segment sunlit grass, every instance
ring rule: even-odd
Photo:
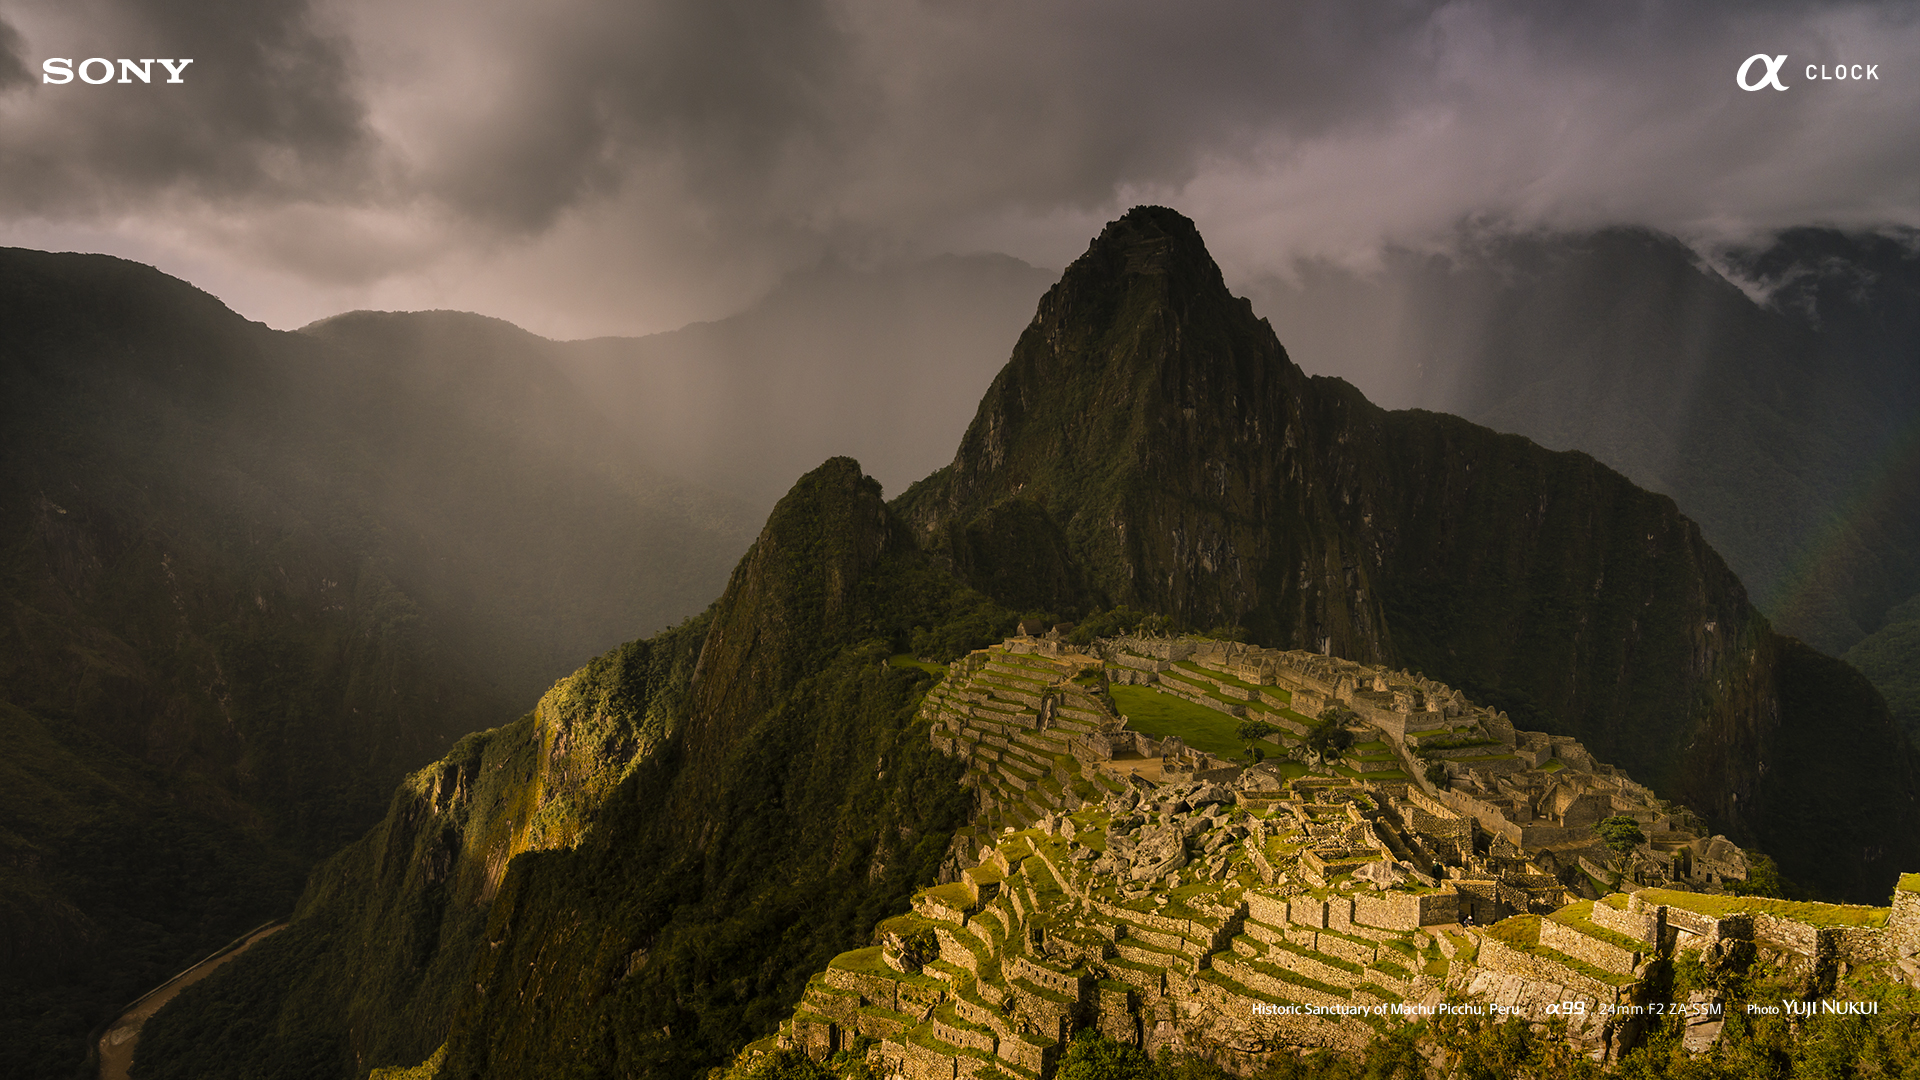
[[[1126,717],[1130,728],[1155,738],[1177,735],[1191,747],[1219,757],[1242,762],[1250,760],[1236,732],[1241,722],[1235,717],[1147,687],[1114,684],[1110,689],[1119,712]]]

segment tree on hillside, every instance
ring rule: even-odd
[[[1275,725],[1262,720],[1249,720],[1241,723],[1237,729],[1237,734],[1250,758],[1257,763],[1265,758],[1265,749],[1257,744],[1263,739],[1279,730]]]
[[[1594,828],[1608,848],[1619,854],[1627,854],[1646,840],[1638,822],[1634,818],[1624,815],[1614,815],[1599,821]]]
[[[1355,741],[1355,735],[1346,725],[1357,717],[1352,711],[1339,706],[1330,706],[1322,711],[1317,721],[1309,728],[1306,738],[1306,745],[1318,761],[1323,764],[1338,759]]]

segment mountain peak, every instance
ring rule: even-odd
[[[1249,322],[1255,321],[1246,302],[1233,299],[1194,222],[1171,208],[1139,205],[1106,226],[1081,257],[1068,268],[1055,291],[1070,296],[1089,293],[1127,292],[1144,287],[1152,292],[1127,306],[1142,314],[1153,305],[1136,303],[1142,299],[1171,303],[1184,312],[1198,301],[1226,303],[1242,309]],[[1086,314],[1079,305],[1053,306],[1054,315]],[[1041,317],[1046,320],[1050,306],[1043,301]]]
[[[903,511],[927,542],[945,530],[956,564],[972,568],[996,561],[978,545],[1004,536],[1010,523],[1051,520],[1058,528],[1021,528],[1017,548],[1049,554],[1027,560],[1035,572],[990,588],[1015,607],[1063,610],[1099,601],[1154,605],[1201,626],[1229,625],[1257,592],[1247,559],[1225,575],[1211,557],[1189,550],[1177,558],[1192,565],[1171,575],[1149,567],[1162,560],[1148,523],[1168,511],[1163,494],[1204,489],[1238,503],[1262,497],[1238,468],[1230,492],[1206,474],[1297,428],[1297,405],[1305,379],[1246,301],[1232,296],[1191,219],[1164,207],[1142,206],[1108,225],[1044,298],[1006,365],[989,388],[951,466],[903,496]],[[1092,596],[1074,587],[1074,576],[1048,569],[1064,563],[1063,542],[1091,569]]]
[[[1210,269],[1214,278],[1219,276],[1197,227],[1192,220],[1170,208],[1144,205],[1133,208],[1120,218],[1108,224],[1090,245],[1088,254],[1081,262],[1094,257],[1116,255],[1126,258],[1126,270],[1131,273],[1165,273],[1173,269],[1198,262]]]

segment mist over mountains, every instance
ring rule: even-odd
[[[946,462],[978,399],[1055,274],[1003,256],[950,256],[904,266],[865,271],[829,265],[795,277],[738,316],[642,338],[607,338],[565,343],[555,356],[599,408],[623,430],[642,459],[667,471],[771,504],[796,477],[830,456],[847,455],[866,463],[888,491],[896,493]]]
[[[533,353],[501,362],[479,341],[429,364],[400,345],[445,329],[429,315],[398,329],[377,317],[348,317],[308,335],[278,332],[247,321],[183,282],[114,258],[5,250],[0,256],[0,561],[6,613],[0,632],[0,958],[0,1073],[55,1076],[83,1054],[82,1038],[104,1015],[246,928],[287,910],[308,867],[376,822],[395,781],[469,731],[510,721],[555,678],[639,630],[679,622],[712,598],[747,539],[742,503],[637,467],[569,380]]]
[[[1384,405],[1444,410],[1560,448],[1584,449],[1653,489],[1671,494],[1698,521],[1782,628],[1837,654],[1880,626],[1886,610],[1920,588],[1913,552],[1916,535],[1915,478],[1911,429],[1920,404],[1920,250],[1897,240],[1803,228],[1782,235],[1767,249],[1731,251],[1723,264],[1759,301],[1675,240],[1644,231],[1615,230],[1580,236],[1480,237],[1448,255],[1391,254],[1379,273],[1363,277],[1324,267],[1305,267],[1296,283],[1268,280],[1257,297],[1312,369],[1348,377]]]

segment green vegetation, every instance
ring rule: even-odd
[[[1651,947],[1645,942],[1637,941],[1625,935],[1599,925],[1592,921],[1591,915],[1595,900],[1580,900],[1545,917],[1551,920],[1577,929],[1585,934],[1607,942],[1630,952],[1646,952]]]
[[[1074,645],[1085,646],[1097,639],[1137,633],[1152,634],[1166,632],[1166,619],[1122,605],[1111,610],[1097,611],[1078,622],[1068,636],[1068,641]]]
[[[1748,872],[1746,880],[1726,882],[1728,890],[1737,895],[1775,898],[1780,899],[1805,899],[1805,891],[1782,876],[1775,861],[1764,853],[1747,850]]]
[[[1920,742],[1920,595],[1915,595],[1888,611],[1881,627],[1852,645],[1843,658],[1871,681],[1883,696],[1892,715],[1913,741]]]
[[[1351,711],[1336,707],[1330,707],[1322,711],[1320,716],[1307,731],[1304,742],[1307,749],[1318,761],[1327,762],[1337,760],[1354,745],[1355,735],[1347,726],[1353,718]]]
[[[1640,894],[1650,903],[1663,904],[1718,917],[1741,912],[1762,912],[1820,927],[1861,927],[1886,925],[1890,908],[1856,905],[1839,905],[1805,901],[1794,901],[1755,896],[1697,894],[1663,889],[1647,889]]]
[[[896,668],[912,668],[927,672],[937,678],[944,678],[947,673],[947,666],[916,659],[909,653],[902,653],[889,657],[888,664]]]
[[[1248,756],[1238,736],[1239,720],[1227,714],[1148,687],[1117,684],[1109,688],[1119,712],[1128,719],[1128,727],[1155,738],[1177,735],[1191,747],[1226,759],[1245,761]]]
[[[911,548],[855,463],[839,458],[804,478],[778,509],[710,617],[633,647],[633,660],[592,664],[574,692],[620,730],[642,730],[657,717],[665,738],[622,744],[637,754],[568,847],[522,853],[506,866],[490,905],[409,869],[429,865],[442,827],[401,796],[386,824],[316,877],[295,924],[225,970],[187,993],[149,1024],[138,1075],[218,1078],[277,1069],[293,1077],[341,1060],[348,1030],[372,1064],[416,1064],[446,1040],[449,1068],[566,1076],[571,1071],[687,1074],[721,1062],[790,1011],[809,976],[842,951],[866,944],[877,922],[905,909],[913,888],[932,878],[968,805],[955,762],[938,753],[913,715],[933,675],[886,663],[919,628],[966,620],[991,606]],[[537,789],[526,753],[540,747],[528,720],[461,750],[475,763],[438,766],[501,785],[474,795],[504,821]],[[461,841],[476,879],[487,881],[485,834]],[[380,855],[395,842],[422,855],[384,863]],[[535,1015],[515,1005],[538,994],[552,1009]],[[711,678],[691,680],[695,656]]]
[[[190,285],[117,258],[7,249],[0,264],[0,602],[0,702],[13,711],[0,720],[0,793],[33,793],[35,804],[0,819],[0,1076],[68,1076],[86,1052],[86,1034],[128,1002],[270,915],[287,915],[309,870],[378,823],[403,775],[442,755],[465,733],[512,721],[555,679],[635,632],[665,626],[711,601],[752,532],[739,504],[630,467],[629,441],[574,390],[534,338],[467,315],[367,316],[328,333],[284,333],[250,322]]]
[[[1778,1009],[1782,1000],[1801,1000],[1807,991],[1800,977],[1758,965],[1743,970],[1729,966],[1706,967],[1685,957],[1674,965],[1673,987],[1678,1001],[1691,989],[1711,987],[1724,997],[1726,1022],[1716,1045],[1707,1054],[1692,1055],[1681,1046],[1682,1018],[1673,1015],[1656,1022],[1642,1045],[1628,1052],[1607,1075],[1625,1080],[1782,1080],[1804,1077],[1864,1078],[1913,1076],[1920,1067],[1920,995],[1908,987],[1857,974],[1842,978],[1824,998],[1875,1003],[1878,1012],[1868,1015],[1816,1015],[1801,1017],[1747,1012],[1749,1002]]]
[[[1634,981],[1633,977],[1606,970],[1560,952],[1540,943],[1540,927],[1543,917],[1538,915],[1514,915],[1485,928],[1484,933],[1509,947],[1552,961],[1597,981],[1616,986],[1625,985]]]
[[[1608,848],[1619,854],[1629,853],[1645,841],[1645,837],[1636,819],[1623,815],[1613,815],[1594,824],[1594,830]]]

